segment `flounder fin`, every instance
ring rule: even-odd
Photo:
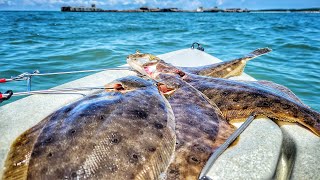
[[[281,94],[283,96],[293,100],[295,102],[301,105],[310,108],[300,100],[290,89],[286,87],[279,84],[277,84],[273,82],[269,81],[261,80],[262,81],[258,81],[255,83],[261,84],[261,85],[269,87],[279,91]]]
[[[217,78],[227,78],[241,75],[243,72],[247,61],[251,60],[255,58],[268,53],[271,52],[271,48],[259,48],[241,58],[239,58],[229,61],[219,63],[191,68],[192,67],[179,67],[184,71],[193,74],[205,76],[209,76]]]
[[[48,119],[49,118],[45,118],[45,119],[19,136],[12,144],[5,163],[5,168],[3,176],[3,180],[12,179],[27,179],[29,164],[31,155],[33,148],[33,147],[39,136],[42,130]]]

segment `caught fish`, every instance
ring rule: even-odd
[[[170,104],[173,110],[175,117],[176,126],[175,130],[177,139],[176,147],[174,157],[166,173],[166,179],[175,180],[179,179],[183,180],[188,179],[197,179],[203,167],[214,150],[224,143],[230,135],[234,132],[235,128],[225,120],[217,106],[210,101],[207,97],[193,87],[176,76],[163,73],[161,73],[155,78],[163,84],[159,86],[162,92],[166,92]]]
[[[295,94],[294,96],[286,91],[271,85],[262,85],[251,83],[232,80],[219,78],[206,77],[187,73],[176,67],[161,60],[155,61],[143,64],[140,68],[136,70],[153,78],[157,77],[158,74],[165,73],[174,74],[180,76],[180,78],[189,83],[204,94],[217,105],[227,120],[243,120],[253,113],[257,115],[263,115],[276,120],[291,122],[295,122],[307,128],[320,137],[320,114],[305,105],[299,100],[294,100]],[[129,64],[135,64],[136,67],[142,62],[138,63],[139,58],[134,59],[128,59]]]
[[[62,108],[43,120],[39,124],[28,130],[15,140],[12,146],[6,161],[3,179],[81,179],[85,178],[94,179],[158,179],[166,170],[173,155],[176,141],[174,116],[170,106],[153,82],[136,77],[125,77],[106,85],[114,89],[86,97]]]
[[[230,78],[228,77],[238,76],[242,74],[247,62],[248,61],[268,53],[272,51],[270,48],[259,48],[248,54],[243,57],[228,61],[219,63],[216,63],[208,65],[196,67],[177,67],[177,68],[182,70],[182,71],[197,75],[208,76],[219,78]],[[129,55],[127,59],[129,65],[139,72],[145,75],[144,69],[140,69],[144,66],[143,65],[147,63],[151,64],[152,63],[156,63],[161,60],[161,59],[151,54],[143,54],[139,52],[137,52],[137,53]]]

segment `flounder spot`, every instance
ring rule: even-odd
[[[51,158],[53,155],[50,151],[47,156],[49,158]]]
[[[199,144],[194,144],[196,145],[193,145],[191,149],[196,152],[198,152],[203,153],[208,151],[208,148]]]
[[[192,155],[187,157],[187,161],[192,164],[198,164],[202,161],[197,157]]]
[[[156,147],[150,147],[149,146],[148,151],[153,152],[157,151],[156,150]]]
[[[72,172],[71,175],[72,178],[76,178],[77,177],[77,173],[76,172]]]
[[[260,101],[255,105],[258,107],[270,107],[271,105],[269,102],[265,101]]]
[[[32,153],[31,154],[32,157],[37,157],[41,155],[41,151],[37,150],[34,149]]]
[[[104,115],[100,115],[99,118],[101,120],[105,120],[106,118],[106,116]]]
[[[114,145],[117,144],[119,144],[121,142],[122,138],[122,136],[120,134],[116,133],[112,133],[110,139],[110,143]]]
[[[139,161],[140,155],[138,153],[134,152],[130,152],[129,155],[129,162],[133,164],[137,164]]]
[[[156,122],[154,125],[157,129],[163,129],[165,127],[161,124]]]
[[[289,109],[289,105],[282,103],[281,106],[283,109]]]
[[[67,134],[69,135],[67,136],[74,136],[76,133],[77,132],[76,129],[70,129]]]
[[[149,116],[148,115],[145,111],[141,110],[133,110],[132,113],[137,119],[145,119]]]
[[[46,174],[48,170],[48,169],[49,168],[45,167],[41,169],[41,174]]]

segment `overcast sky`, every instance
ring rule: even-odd
[[[88,6],[94,3],[99,7],[105,9],[135,9],[142,6],[157,7],[163,8],[164,7],[176,7],[182,9],[195,9],[200,6],[207,8],[217,6],[220,8],[229,8],[236,7],[252,9],[284,8],[299,8],[320,7],[320,0],[188,0],[123,0],[60,0],[0,0],[0,10],[60,10],[60,6]]]

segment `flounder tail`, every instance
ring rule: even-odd
[[[260,56],[268,53],[272,51],[271,49],[266,47],[267,48],[260,48],[253,51],[245,56],[241,58],[240,58],[225,62],[225,65],[226,67],[224,71],[225,71],[224,76],[223,78],[227,78],[237,76],[243,75],[242,74],[246,65],[247,61],[254,59]]]
[[[247,61],[251,60],[260,56],[268,53],[271,52],[271,48],[259,48],[246,55],[243,57],[239,58],[229,61],[219,63],[203,66],[189,68],[191,67],[179,67],[184,71],[193,74],[204,76],[208,76],[218,78],[227,78],[235,76],[238,76],[242,74],[245,67]]]

